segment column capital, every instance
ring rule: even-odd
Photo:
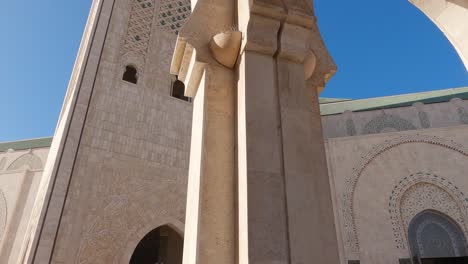
[[[282,27],[279,37],[280,44],[279,42],[278,58],[285,59],[295,63],[304,64],[304,78],[307,83],[307,87],[315,87],[320,92],[322,91],[328,81],[336,72],[336,66],[326,47],[316,24],[314,23],[313,27],[305,27],[285,22]]]
[[[186,88],[185,95],[189,97],[194,97],[199,86],[204,69],[207,64],[221,66],[228,61],[224,57],[220,62],[213,56],[210,45],[214,36],[233,28],[234,18],[234,5],[232,0],[200,0],[191,2],[194,6],[190,17],[179,33],[170,68],[170,73],[178,76],[179,80],[185,84]]]
[[[324,87],[326,83],[333,75],[336,71],[336,66],[327,50],[319,32],[311,1],[306,0],[238,0],[238,17],[239,29],[243,34],[241,53],[244,51],[252,51],[286,60],[304,65],[304,79],[307,81],[308,87],[315,87],[320,92]]]

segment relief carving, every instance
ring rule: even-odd
[[[386,129],[392,129],[396,131],[414,130],[418,129],[410,122],[396,115],[389,115],[385,113],[377,117],[376,117],[367,123],[364,128],[362,134],[375,134],[379,133],[386,132]]]
[[[462,145],[450,140],[446,140],[439,137],[416,134],[411,135],[404,135],[388,140],[381,144],[374,146],[368,153],[361,157],[360,161],[358,163],[353,169],[351,174],[346,179],[344,193],[342,199],[343,208],[342,210],[345,229],[345,242],[348,248],[355,253],[359,253],[359,242],[357,237],[353,204],[354,194],[357,183],[362,173],[366,168],[368,164],[381,154],[387,151],[403,144],[420,143],[435,145],[449,149],[459,153],[465,157],[468,157],[468,150]]]
[[[26,169],[33,170],[39,170],[43,169],[43,167],[41,159],[37,156],[31,153],[28,153],[21,156],[10,164],[7,169],[8,170],[28,170]]]
[[[455,220],[463,229],[466,235],[467,231],[465,220],[468,212],[468,203],[462,191],[451,182],[440,176],[428,173],[419,172],[403,178],[395,186],[389,199],[389,212],[395,239],[397,249],[403,249],[407,248],[406,237],[407,228],[411,220],[419,213],[426,210],[435,210],[443,213]]]

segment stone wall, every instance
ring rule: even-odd
[[[468,228],[468,182],[465,174],[468,169],[468,125],[461,125],[459,110],[462,106],[462,102],[453,102],[424,106],[424,112],[428,113],[432,128],[418,129],[418,115],[421,111],[420,105],[405,108],[373,111],[351,114],[358,125],[359,131],[383,112],[403,118],[415,127],[411,130],[391,132],[382,131],[378,134],[328,138],[326,143],[329,172],[331,179],[336,224],[340,246],[342,263],[352,260],[359,260],[363,263],[399,263],[399,259],[407,258],[411,255],[407,239],[408,225],[415,216],[425,210],[434,210],[450,217],[460,226],[466,237]],[[447,124],[455,126],[439,127]],[[329,126],[327,133],[332,133]]]
[[[330,138],[363,135],[380,133],[421,129],[432,128],[445,127],[468,124],[468,101],[455,98],[448,102],[428,104],[416,103],[411,106],[390,108],[386,109],[360,112],[352,112],[348,111],[342,114],[323,116],[322,119],[324,134],[325,138]]]
[[[21,246],[25,237],[26,229],[43,170],[43,166],[47,158],[48,148],[36,148],[27,150],[16,150],[10,149],[4,152],[0,152],[0,259],[2,263],[15,263],[19,256]]]
[[[168,74],[177,30],[184,22],[190,9],[189,1],[126,0],[116,0],[110,5],[106,0],[103,5],[112,8],[101,12],[100,16],[110,16],[110,23],[106,30],[97,32],[94,40],[104,33],[105,40],[99,61],[96,77],[91,87],[83,87],[79,89],[92,89],[90,100],[87,104],[84,127],[79,139],[78,151],[72,167],[70,180],[53,250],[52,263],[128,263],[137,244],[147,233],[159,226],[167,224],[182,234],[185,211],[191,124],[191,103],[171,97],[171,84],[175,77]],[[127,65],[137,68],[137,85],[121,80]],[[83,115],[82,111],[76,107],[74,114]]]

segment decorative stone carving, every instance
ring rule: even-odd
[[[466,225],[464,219],[466,218],[468,210],[468,202],[462,192],[454,184],[440,176],[432,174],[419,172],[403,178],[398,183],[394,188],[389,199],[389,212],[397,248],[402,249],[406,248],[406,234],[410,221],[419,213],[425,210],[435,210],[443,213],[455,220],[466,232]]]
[[[161,1],[158,17],[158,26],[169,32],[174,32],[172,33],[178,34],[180,29],[185,23],[189,17],[191,13],[191,4],[189,0],[171,0],[167,1]]]
[[[466,108],[461,107],[460,106],[457,110],[459,118],[461,124],[468,124],[468,114],[465,109]]]
[[[354,122],[352,119],[347,119],[346,122],[346,127],[347,135],[350,136],[355,136],[357,134]]]
[[[26,169],[34,170],[38,170],[43,169],[43,165],[41,159],[37,156],[31,153],[29,153],[21,156],[10,164],[7,169],[8,170],[28,170]]]
[[[362,134],[374,134],[383,132],[387,128],[393,129],[397,131],[414,130],[417,129],[412,123],[404,119],[403,119],[396,115],[389,115],[385,113],[377,117],[376,117],[367,123],[364,128]]]
[[[131,53],[135,56],[139,56],[143,57],[146,55],[151,34],[151,30],[154,17],[155,4],[154,0],[131,0],[131,9],[129,22],[122,53],[124,54]]]
[[[141,187],[131,186],[132,192],[127,195],[116,195],[109,197],[104,196],[100,199],[110,200],[99,215],[95,216],[88,230],[84,232],[81,242],[76,263],[84,264],[101,263],[120,263],[122,256],[129,252],[124,252],[128,247],[128,242],[142,230],[146,226],[151,225],[151,230],[161,225],[176,223],[183,219],[183,212],[179,215],[171,215],[168,211],[168,205],[161,200],[155,201],[148,200],[146,194],[150,193],[147,190],[151,184],[146,182],[146,185]],[[140,185],[146,181],[135,184]],[[153,210],[158,210],[156,215]],[[119,252],[122,254],[115,254]]]
[[[446,140],[439,137],[416,134],[411,135],[403,135],[384,142],[382,144],[376,145],[365,155],[361,157],[361,159],[353,169],[351,174],[346,178],[344,194],[342,198],[343,208],[342,210],[345,229],[345,242],[352,252],[359,253],[359,243],[357,237],[355,222],[355,218],[353,206],[353,201],[355,189],[360,176],[367,166],[372,161],[381,154],[387,151],[403,144],[420,143],[430,144],[440,146],[457,152],[466,157],[468,156],[468,150],[462,145],[450,140]]]
[[[419,120],[422,128],[430,128],[431,126],[431,125],[428,114],[426,112],[422,111],[421,110],[418,114]]]

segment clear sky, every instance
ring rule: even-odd
[[[468,74],[452,46],[432,22],[406,0],[314,0],[320,28],[327,45],[338,67],[338,72],[330,82],[322,96],[352,98],[363,98],[449,88],[468,86]],[[49,136],[53,134],[90,6],[92,0],[78,0],[68,1],[58,0],[14,1],[0,0],[0,56],[2,60],[0,64],[0,141],[4,141]]]

